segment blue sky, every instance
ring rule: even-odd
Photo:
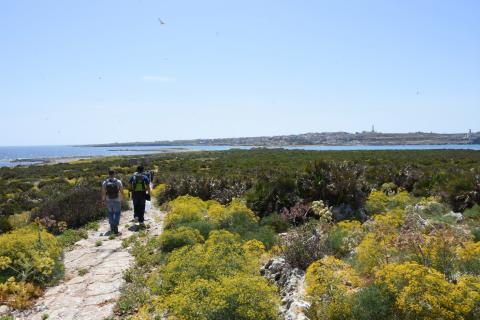
[[[373,123],[379,132],[433,131],[448,132],[480,131],[480,1],[308,1],[304,0],[180,1],[113,0],[109,1],[43,1],[2,0],[0,4],[0,104],[2,132],[0,145],[77,144],[103,142],[270,135],[328,131],[367,131]]]

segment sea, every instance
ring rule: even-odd
[[[20,165],[29,165],[43,163],[48,160],[61,159],[64,161],[70,159],[126,155],[137,155],[161,153],[172,152],[195,151],[218,151],[234,149],[248,149],[255,148],[255,146],[218,146],[207,145],[203,146],[139,146],[105,147],[71,146],[20,146],[0,147],[0,167],[12,167]],[[480,150],[480,144],[470,145],[461,145],[447,144],[445,145],[379,145],[331,146],[308,145],[302,146],[286,146],[281,148],[293,150],[316,150],[320,151],[339,150],[414,150],[457,149]]]

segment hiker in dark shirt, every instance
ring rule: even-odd
[[[122,183],[119,179],[115,178],[115,171],[110,169],[109,174],[109,178],[105,180],[102,184],[102,190],[101,194],[102,198],[102,201],[107,207],[111,234],[119,235],[118,226],[120,221],[121,209],[121,204],[123,200],[123,187]]]
[[[140,226],[144,226],[144,221],[145,207],[146,201],[149,197],[150,193],[150,180],[144,172],[144,166],[138,166],[137,171],[131,176],[129,180],[130,186],[130,192],[132,193],[132,197],[134,209],[134,219],[140,223]]]

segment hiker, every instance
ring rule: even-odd
[[[144,226],[144,221],[145,205],[146,201],[150,196],[150,181],[144,172],[144,166],[138,166],[137,171],[131,176],[129,181],[130,185],[130,191],[132,195],[133,204],[134,208],[134,219],[140,223],[140,226]]]
[[[109,176],[102,184],[102,201],[107,207],[111,234],[119,235],[118,226],[120,221],[121,209],[121,205],[123,201],[123,186],[121,181],[115,177],[115,170],[109,170]]]

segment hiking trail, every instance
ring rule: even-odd
[[[72,249],[64,253],[65,275],[64,280],[56,286],[48,288],[43,295],[31,309],[13,314],[15,319],[36,320],[42,320],[42,316],[48,315],[48,319],[77,320],[101,320],[113,316],[113,308],[120,295],[120,290],[125,283],[123,273],[131,264],[133,260],[128,248],[123,248],[122,240],[128,238],[136,232],[128,229],[126,225],[132,226],[133,210],[122,212],[119,228],[122,235],[109,241],[108,235],[104,235],[109,229],[108,219],[101,220],[99,230],[89,232],[88,238],[77,242]],[[147,201],[145,224],[150,226],[146,231],[151,235],[158,235],[162,232],[164,213]],[[103,241],[100,246],[98,241]]]

